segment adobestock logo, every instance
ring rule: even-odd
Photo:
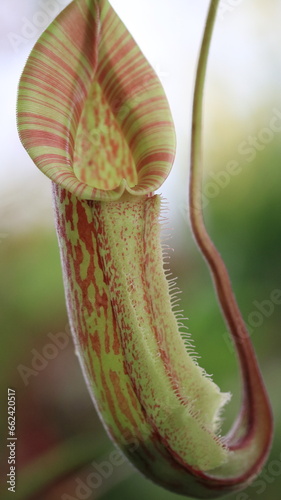
[[[41,0],[39,3],[40,9],[35,12],[31,19],[24,17],[22,19],[22,26],[20,30],[20,33],[10,32],[7,35],[9,41],[11,46],[16,53],[22,46],[26,44],[31,40],[38,38],[42,31],[48,27],[51,22],[67,4],[67,0]]]
[[[208,174],[208,179],[203,183],[201,199],[198,206],[192,207],[196,210],[200,210],[206,208],[211,201],[218,197],[220,193],[230,185],[232,178],[238,176],[246,168],[245,163],[251,164],[256,158],[259,153],[265,150],[267,146],[271,143],[278,134],[281,134],[281,110],[276,107],[272,109],[272,114],[266,126],[258,130],[255,136],[249,136],[240,142],[237,146],[237,157],[227,162],[223,169],[216,171],[210,171]],[[182,204],[179,208],[185,219],[187,219],[189,208],[186,204]]]
[[[231,159],[222,170],[215,172],[210,171],[209,176],[212,180],[208,180],[203,186],[202,193],[202,207],[204,208],[209,204],[210,200],[215,198],[219,195],[220,191],[226,188],[230,184],[232,177],[239,175],[243,170],[241,163],[247,162],[249,164],[255,160],[259,152],[264,151],[269,144],[273,141],[277,134],[281,134],[281,112],[278,108],[274,108],[270,119],[269,120],[268,125],[260,129],[255,136],[249,136],[238,144],[237,149],[238,155],[244,159],[242,160]]]
[[[276,289],[271,292],[269,299],[265,299],[260,302],[256,300],[252,302],[254,309],[248,314],[246,322],[246,327],[250,336],[252,335],[255,329],[261,327],[263,324],[265,319],[271,317],[274,312],[276,307],[281,305],[281,289]],[[223,337],[227,344],[230,351],[233,352],[234,350],[234,345],[232,340],[228,333],[224,333]],[[243,343],[243,338],[241,338],[239,343]]]
[[[278,458],[269,462],[268,466],[264,468],[260,475],[250,486],[248,491],[240,493],[236,496],[236,500],[251,500],[251,492],[253,489],[255,494],[254,499],[256,496],[264,494],[267,489],[267,487],[275,482],[277,478],[281,476],[281,453]]]
[[[242,4],[244,0],[222,0],[219,5],[218,10],[218,18],[221,20],[223,20],[226,14],[233,12],[235,9],[237,7]]]
[[[94,461],[90,465],[92,466],[92,470],[83,480],[79,477],[75,477],[75,489],[72,495],[65,493],[61,496],[61,500],[86,500],[95,498],[94,491],[98,490],[114,473],[115,469],[123,465],[128,463],[128,461],[124,454],[119,450],[113,450],[106,459],[98,463]],[[139,444],[135,438],[132,438],[128,449],[133,453],[138,448]]]
[[[17,366],[17,370],[23,381],[26,387],[29,383],[30,377],[38,376],[38,374],[45,370],[51,361],[57,358],[61,351],[63,351],[69,345],[71,336],[70,331],[69,325],[67,324],[64,332],[59,332],[55,334],[50,333],[46,334],[50,341],[50,342],[43,347],[41,353],[36,349],[32,349],[31,352],[32,355],[31,366],[28,366],[21,364]]]

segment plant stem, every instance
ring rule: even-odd
[[[97,440],[93,434],[87,434],[73,437],[67,441],[62,443],[42,456],[38,457],[35,462],[27,465],[19,474],[18,480],[17,497],[18,500],[29,500],[32,498],[39,498],[44,491],[49,489],[64,478],[81,469],[93,460],[97,460],[100,455],[110,451],[108,447],[105,451],[103,442]]]
[[[227,269],[220,255],[207,232],[204,221],[202,206],[202,187],[203,171],[202,150],[203,96],[209,52],[219,0],[211,0],[199,59],[195,85],[192,125],[191,163],[190,186],[190,216],[193,233],[199,247],[207,261],[211,271],[221,307],[236,347],[241,369],[244,392],[244,396],[242,408],[236,423],[227,438],[227,444],[236,448],[236,441],[247,438],[255,432],[257,427],[265,426],[269,437],[272,428],[271,421],[271,410],[249,335],[235,299]]]

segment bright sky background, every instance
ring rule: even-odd
[[[273,106],[281,106],[281,99],[278,95],[281,82],[281,58],[280,54],[281,38],[280,28],[281,16],[281,1],[275,0],[222,0],[220,14],[217,20],[210,59],[206,97],[206,137],[211,136],[215,124],[221,126],[222,136],[216,139],[218,145],[232,140],[231,122],[223,123],[231,116],[246,123],[243,134],[247,132],[247,122],[263,100],[269,105],[269,117]],[[111,0],[112,5],[123,20],[156,70],[165,88],[176,125],[178,149],[175,167],[161,191],[171,202],[175,196],[184,197],[186,191],[187,175],[189,164],[190,125],[193,85],[200,42],[209,1],[203,0]],[[7,221],[24,226],[37,215],[49,217],[50,193],[50,182],[36,168],[19,142],[15,120],[17,87],[21,72],[30,51],[40,34],[52,20],[52,16],[43,9],[49,2],[61,10],[69,2],[65,0],[1,0],[0,5],[1,110],[0,117],[0,146],[1,150],[0,191],[2,213],[0,233]],[[23,36],[23,42],[17,46],[11,44],[11,34]],[[27,21],[29,25],[29,40],[23,34]],[[37,209],[34,215],[35,201]]]

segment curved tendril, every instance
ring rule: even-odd
[[[202,149],[203,96],[208,58],[210,46],[219,0],[212,0],[210,5],[199,59],[195,86],[192,123],[191,165],[189,202],[191,225],[195,239],[210,268],[220,304],[234,342],[241,370],[243,393],[243,400],[241,409],[237,419],[224,441],[231,451],[246,449],[253,438],[257,441],[259,450],[255,460],[256,473],[262,465],[267,455],[271,443],[273,426],[271,409],[270,404],[247,329],[234,295],[227,269],[219,253],[207,232],[204,221],[201,196],[203,172]],[[253,473],[254,467],[247,472],[249,476]]]

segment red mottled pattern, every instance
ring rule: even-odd
[[[117,440],[120,445],[128,443],[124,436],[134,436],[141,437],[141,427],[146,428],[147,437],[150,432],[147,428],[144,416],[141,412],[128,375],[124,375],[123,355],[116,321],[113,314],[107,286],[102,270],[99,249],[97,245],[97,233],[93,220],[93,213],[98,203],[79,200],[70,193],[56,185],[53,186],[56,211],[57,231],[60,245],[68,310],[75,342],[80,353],[81,361],[85,375],[93,391],[98,409],[102,415],[107,429],[111,429],[113,436],[122,436]],[[122,394],[122,411],[120,411],[120,398]]]
[[[115,297],[110,295],[108,279],[103,262],[106,257],[101,241],[104,230],[102,226],[101,203],[82,201],[54,184],[54,197],[56,210],[57,230],[60,245],[68,310],[75,342],[79,352],[80,360],[87,382],[91,389],[95,403],[108,432],[130,459],[144,474],[168,489],[179,493],[194,494],[201,498],[213,498],[225,494],[224,487],[220,492],[211,490],[219,485],[217,478],[210,478],[206,487],[206,476],[181,461],[161,436],[158,429],[153,426],[136,393],[136,388],[129,374],[129,368],[125,358],[124,343],[130,329],[120,330],[120,323],[114,312],[114,305],[118,297],[118,289]],[[238,486],[233,484],[226,489],[236,491]],[[134,287],[133,276],[130,285]],[[124,227],[124,239],[127,231]]]

